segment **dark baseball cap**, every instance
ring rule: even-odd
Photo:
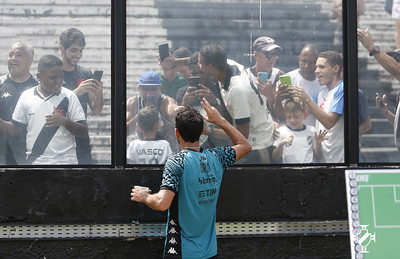
[[[277,49],[281,51],[282,49],[283,48],[276,44],[275,45],[275,40],[270,37],[266,36],[263,36],[256,39],[253,44],[253,50],[256,51],[266,52],[271,51]]]
[[[391,52],[386,52],[386,54],[390,56],[396,60],[398,62],[400,62],[400,49],[397,49]]]
[[[143,73],[142,73],[140,77],[139,84],[141,86],[157,86],[161,85],[161,81],[159,76],[156,72],[152,71],[147,71]]]

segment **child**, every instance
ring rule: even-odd
[[[285,104],[284,109],[287,125],[279,128],[279,138],[274,143],[274,149],[272,153],[272,157],[274,161],[278,161],[282,160],[282,163],[311,163],[322,158],[322,147],[321,143],[325,140],[326,131],[317,134],[314,127],[309,125],[305,125],[304,122],[307,116],[304,104],[301,99],[295,97],[295,98],[288,100]]]
[[[127,152],[127,159],[129,163],[136,164],[164,164],[170,155],[171,156],[173,154],[170,146],[168,141],[160,139],[156,140],[156,133],[160,126],[158,112],[154,105],[150,105],[152,106],[147,106],[139,111],[138,116],[138,123],[136,124],[137,130],[143,132],[143,139],[136,139],[132,141],[129,145]]]
[[[23,92],[18,101],[12,117],[12,123],[0,120],[0,130],[12,135],[20,134],[25,127],[27,131],[26,136],[27,164],[78,164],[75,145],[75,137],[85,138],[88,134],[88,129],[86,123],[85,115],[77,96],[71,91],[62,87],[63,79],[63,64],[60,59],[52,55],[45,55],[39,61],[37,77],[40,82],[38,86],[29,89]]]

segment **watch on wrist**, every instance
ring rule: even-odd
[[[372,50],[369,52],[369,56],[372,56],[380,52],[380,47],[378,46],[374,46]]]

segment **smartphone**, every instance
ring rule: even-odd
[[[291,81],[291,79],[289,75],[281,75],[280,77],[280,81],[282,85],[286,85],[285,84],[288,86],[292,84]]]
[[[268,79],[268,73],[266,72],[258,72],[258,78],[260,78],[263,82],[267,83]]]
[[[200,78],[198,77],[189,77],[189,86],[193,86],[197,88],[199,88],[200,80]]]
[[[383,104],[382,97],[378,94],[380,93],[376,93],[376,97],[380,98],[378,99],[379,103],[379,104],[382,108]]]
[[[103,75],[103,71],[99,70],[95,70],[97,71],[94,71],[93,76],[93,78],[97,80],[97,81],[101,81],[102,75]]]
[[[159,52],[160,60],[161,62],[164,61],[165,58],[169,57],[169,45],[168,43],[158,44]]]
[[[147,95],[146,97],[146,101],[145,106],[149,106],[153,105],[153,106],[157,107],[157,101],[159,96],[157,95]]]

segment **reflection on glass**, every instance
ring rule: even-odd
[[[344,161],[343,112],[342,57],[334,53],[319,59],[320,52],[342,49],[342,40],[334,45],[334,35],[341,35],[342,26],[339,16],[334,17],[329,15],[332,10],[339,11],[339,1],[308,1],[282,4],[271,1],[221,1],[217,2],[169,1],[154,1],[154,6],[138,6],[138,1],[130,0],[127,4],[127,61],[128,69],[127,92],[128,98],[143,98],[138,82],[141,74],[148,70],[157,71],[162,83],[162,94],[172,99],[170,103],[200,108],[199,99],[204,97],[247,137],[253,148],[253,152],[242,160],[244,164],[294,163],[339,163]],[[313,98],[318,102],[318,93],[326,88],[326,95],[315,105],[300,105],[304,108],[291,111],[291,113],[304,113],[302,126],[292,125],[285,113],[285,103],[296,95],[307,103]],[[218,129],[213,125],[206,125],[205,134],[201,140],[202,147],[210,147],[230,144],[224,137],[218,135]],[[284,143],[279,151],[279,139],[275,142],[274,133],[274,126],[283,126],[297,134],[290,134],[294,144]],[[294,155],[308,153],[307,159],[301,158],[282,160],[284,149],[299,147],[296,143],[300,138],[304,149],[293,151]],[[326,74],[335,80],[324,80],[322,68],[323,61],[325,66],[334,68],[334,75]],[[137,126],[128,125],[127,147],[137,136],[131,129]],[[161,60],[164,55],[159,49],[159,45],[168,42],[169,57]],[[280,83],[280,75],[289,74],[291,81],[291,87]],[[213,52],[210,42],[225,51]],[[315,63],[320,59],[319,77],[314,73],[319,68]],[[335,96],[330,96],[327,90],[335,88]],[[138,109],[131,115],[128,107],[128,119],[133,118]],[[325,154],[321,159],[315,159],[315,154]],[[333,120],[327,119],[329,113],[334,113]],[[320,117],[318,109],[323,109],[324,115]],[[210,50],[200,50],[205,46],[209,46]],[[301,137],[295,136],[307,129]],[[218,55],[226,52],[227,58]],[[236,81],[243,80],[239,87]],[[330,143],[335,143],[335,149],[331,147]]]
[[[38,8],[35,3],[15,6],[11,1],[3,0],[2,5],[2,43],[3,53],[8,53],[8,67],[5,59],[0,65],[1,76],[0,83],[0,117],[2,121],[0,128],[2,132],[0,139],[0,165],[11,165],[42,164],[47,165],[73,164],[86,165],[111,163],[110,87],[111,25],[110,2],[102,0],[93,1],[82,9],[68,1],[60,1]],[[37,69],[40,59],[42,72]]]

